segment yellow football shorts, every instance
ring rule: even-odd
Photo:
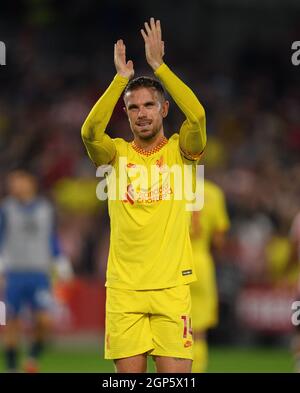
[[[200,255],[195,253],[194,256],[195,264],[195,268],[198,279],[190,285],[192,304],[192,318],[194,331],[199,330],[205,330],[216,325],[218,321],[218,299],[214,263],[210,255],[204,253]]]
[[[123,289],[107,288],[106,297],[105,359],[119,359],[145,353],[155,356],[162,356],[193,359],[192,350],[193,343],[191,321],[191,302],[189,285],[184,285],[171,288],[155,290],[139,290],[139,291]]]

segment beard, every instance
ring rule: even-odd
[[[158,133],[159,130],[153,130],[150,132],[142,132],[138,134],[138,136],[140,139],[147,140],[153,139]]]
[[[154,127],[151,129],[146,129],[148,128],[142,129],[138,129],[133,130],[133,132],[134,136],[140,139],[145,140],[150,140],[154,138],[160,132],[161,126],[156,126],[158,127]]]

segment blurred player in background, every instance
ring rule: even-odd
[[[298,212],[294,219],[292,224],[290,233],[291,245],[291,251],[289,261],[287,268],[287,272],[292,269],[295,265],[299,265],[300,261],[300,212]],[[300,373],[300,325],[297,325],[292,345],[292,349],[294,354],[295,364],[295,371]],[[297,293],[296,291],[297,295],[296,301],[300,301],[300,276],[298,279]]]
[[[8,177],[8,195],[1,204],[0,217],[0,273],[4,282],[4,300],[7,310],[7,324],[4,330],[4,343],[5,361],[7,370],[13,372],[18,370],[18,353],[20,338],[22,314],[25,306],[31,310],[33,319],[33,337],[30,349],[24,367],[24,372],[38,372],[38,360],[51,327],[51,316],[49,312],[52,304],[50,282],[51,262],[55,259],[58,277],[66,280],[72,277],[72,270],[69,262],[61,253],[55,229],[55,220],[53,207],[47,200],[37,195],[37,182],[34,176],[22,169],[11,173]]]
[[[225,241],[225,235],[229,228],[229,220],[226,208],[224,195],[221,189],[215,184],[205,179],[204,184],[204,205],[201,211],[196,211],[192,212],[190,231],[191,238],[194,257],[195,268],[198,280],[191,284],[192,310],[192,320],[194,340],[194,349],[193,372],[204,372],[207,366],[208,354],[206,335],[206,331],[216,325],[218,320],[218,299],[214,263],[212,255],[212,247],[218,252],[221,251]]]
[[[206,144],[205,114],[202,106],[194,94],[168,67],[163,61],[164,44],[161,38],[160,22],[151,18],[150,23],[145,23],[145,30],[141,30],[145,43],[146,58],[153,71],[163,84],[186,117],[181,129],[168,140],[164,135],[163,120],[168,114],[169,103],[165,97],[163,87],[157,79],[142,77],[129,81],[134,75],[132,60],[126,61],[125,46],[121,39],[115,45],[114,57],[117,74],[109,87],[92,109],[82,128],[82,137],[92,161],[97,165],[110,164],[118,171],[120,163],[119,158],[125,157],[128,164],[124,169],[127,173],[127,192],[123,199],[109,200],[109,210],[111,222],[111,236],[106,285],[107,289],[105,358],[115,360],[117,372],[145,372],[147,365],[147,353],[155,357],[157,372],[191,372],[192,359],[192,333],[189,325],[191,308],[189,283],[195,280],[192,251],[186,217],[186,200],[174,200],[173,194],[168,200],[159,194],[157,198],[152,196],[152,190],[148,188],[144,193],[135,194],[130,168],[140,165],[146,169],[150,178],[151,166],[158,167],[162,172],[165,165],[169,167],[176,164],[182,169],[184,164],[195,165],[199,159]],[[106,134],[105,130],[117,102],[124,91],[126,111],[134,138],[131,144],[120,138],[112,139]],[[165,192],[163,183],[160,193]]]

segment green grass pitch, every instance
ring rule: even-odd
[[[283,372],[293,372],[293,361],[292,356],[287,349],[269,348],[243,348],[221,347],[210,347],[208,372],[272,372],[276,373]],[[83,372],[96,372],[101,373],[114,372],[113,362],[103,360],[103,351],[100,349],[60,349],[52,347],[45,353],[41,361],[41,372],[74,372],[78,373]],[[154,372],[154,362],[149,358],[148,367],[148,372]],[[4,371],[3,362],[3,356],[1,356],[0,368],[0,372]]]

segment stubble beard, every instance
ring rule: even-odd
[[[139,138],[143,140],[150,140],[155,138],[155,137],[158,133],[158,131],[154,131],[154,129],[151,133],[147,134],[144,135],[143,133],[139,134]]]
[[[154,129],[149,133],[138,132],[134,132],[135,137],[136,137],[142,140],[146,141],[153,140],[157,135],[162,127],[161,126]]]

